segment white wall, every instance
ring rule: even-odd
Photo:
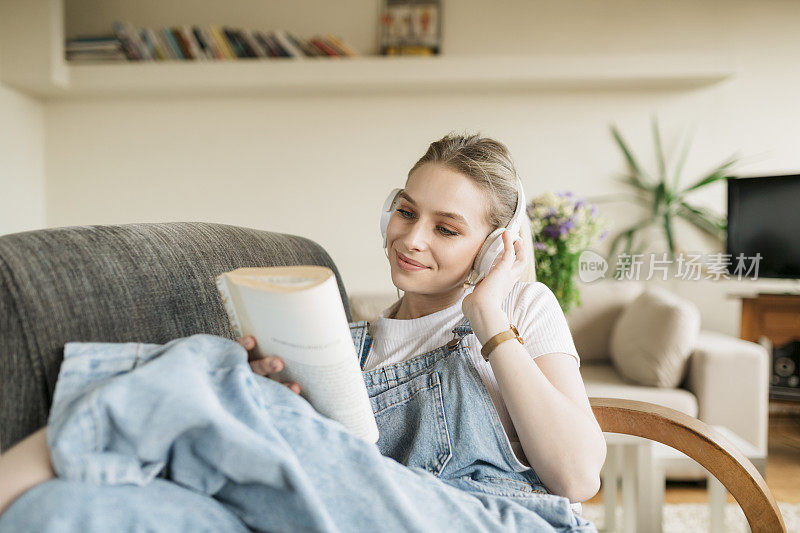
[[[44,192],[45,181],[44,176],[44,109],[41,103],[0,83],[0,235],[41,228],[45,225]]]
[[[789,1],[522,1],[445,1],[444,52],[452,55],[491,54],[715,53],[740,65],[734,80],[698,89],[649,90],[472,92],[343,96],[127,99],[52,102],[46,105],[46,223],[51,226],[175,220],[207,220],[303,235],[325,246],[339,267],[349,291],[393,291],[378,231],[379,209],[389,189],[402,185],[408,169],[431,141],[451,130],[479,131],[504,141],[515,156],[529,198],[548,189],[569,189],[585,196],[620,190],[611,177],[624,167],[608,133],[608,124],[617,122],[642,158],[651,162],[650,115],[660,116],[667,149],[673,146],[679,133],[693,127],[695,142],[686,167],[686,181],[736,151],[748,158],[740,172],[749,175],[800,171],[799,37],[800,3]],[[142,26],[217,23],[272,29],[281,27],[305,35],[336,32],[363,52],[375,52],[377,2],[360,0],[345,7],[317,1],[220,3],[208,1],[169,4],[152,0],[133,2],[93,0],[67,2],[67,35],[106,31],[116,17]],[[725,295],[742,288],[744,283],[674,282],[674,289],[699,303],[705,327],[738,335],[738,301]],[[721,184],[697,195],[697,202],[725,212],[725,187]],[[711,253],[710,243],[683,227],[679,236],[687,249]],[[637,215],[616,205],[603,207],[617,229]]]

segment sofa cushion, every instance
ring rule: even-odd
[[[581,365],[581,373],[588,397],[601,397],[627,399],[648,402],[675,409],[693,417],[698,417],[698,402],[696,398],[690,391],[683,389],[656,388],[632,383],[621,376],[611,363],[605,364]]]
[[[576,348],[583,364],[604,363],[610,363],[609,354],[610,337],[614,325],[624,309],[630,303],[642,292],[643,287],[641,283],[636,281],[627,281],[605,280],[580,285],[580,293],[581,305],[572,309],[567,318]]]
[[[613,364],[622,376],[642,385],[666,388],[676,388],[685,378],[688,360],[700,329],[700,314],[695,304],[664,289],[653,287],[646,290],[627,306],[613,328],[611,335],[610,353]]]

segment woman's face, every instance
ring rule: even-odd
[[[435,294],[460,289],[470,272],[474,259],[491,230],[485,219],[484,194],[472,180],[439,164],[426,163],[411,174],[395,206],[387,228],[387,245],[393,283],[400,289],[408,293]],[[404,264],[399,263],[401,255],[420,264],[425,268],[411,270],[403,268]]]

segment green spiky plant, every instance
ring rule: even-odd
[[[648,210],[648,215],[618,233],[610,242],[610,256],[614,257],[618,252],[618,248],[623,245],[622,251],[628,254],[643,253],[644,243],[634,248],[634,240],[639,233],[654,226],[660,226],[666,241],[671,261],[675,259],[675,251],[681,248],[676,243],[674,225],[675,218],[682,218],[704,233],[720,242],[724,242],[726,231],[726,218],[704,207],[692,205],[687,199],[687,195],[720,180],[728,178],[730,169],[740,160],[737,156],[732,156],[690,185],[684,187],[680,186],[680,179],[691,143],[688,137],[674,166],[670,165],[664,153],[657,119],[653,118],[652,123],[657,169],[655,177],[648,174],[638,162],[616,126],[610,126],[612,136],[622,152],[628,172],[617,179],[633,188],[632,195],[615,196],[609,199],[632,201]],[[596,202],[605,202],[610,198],[592,198]]]

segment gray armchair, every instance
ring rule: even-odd
[[[202,332],[234,338],[213,281],[218,274],[238,267],[314,264],[330,267],[336,275],[348,320],[352,320],[348,301],[339,272],[327,252],[311,240],[302,237],[218,224],[173,223],[67,227],[12,234],[0,237],[0,450],[5,449],[45,425],[66,341],[144,342],[159,343]]]
[[[335,273],[348,321],[353,321],[348,298],[336,266],[323,248],[309,239],[296,236],[210,223],[164,223],[56,228],[0,236],[0,446],[5,449],[45,425],[66,341],[141,342],[160,343],[201,332],[234,338],[216,291],[214,279],[221,272],[244,266],[312,264],[330,267]],[[636,435],[670,445],[694,458],[721,481],[742,506],[753,531],[786,531],[775,500],[755,467],[720,436],[702,422],[678,411],[646,402],[591,397],[593,409],[604,431]]]

